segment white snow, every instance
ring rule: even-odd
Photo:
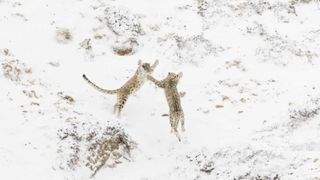
[[[93,124],[103,129],[107,127],[120,127],[136,144],[134,149],[114,167],[104,165],[92,179],[133,180],[156,180],[261,179],[300,179],[315,180],[320,178],[320,56],[320,3],[315,0],[279,0],[275,1],[249,0],[214,1],[206,0],[67,0],[29,0],[0,0],[0,175],[0,179],[18,180],[23,179],[72,180],[89,179],[92,172],[82,161],[73,169],[67,168],[68,159],[77,141],[59,139],[59,131],[76,124],[79,135],[85,137]],[[86,84],[81,75],[86,74],[93,82],[105,88],[116,89],[134,74],[139,59],[152,64],[158,58],[159,64],[152,76],[160,80],[170,72],[184,72],[177,89],[187,92],[181,100],[185,115],[186,132],[182,133],[182,142],[178,142],[174,134],[170,133],[169,117],[161,115],[169,113],[164,92],[149,81],[134,96],[130,97],[119,120],[112,112],[116,96],[102,94]],[[124,56],[115,54],[114,47],[132,48],[132,52]],[[80,150],[86,152],[86,147],[81,143]],[[69,32],[71,37],[65,38],[63,32]]]

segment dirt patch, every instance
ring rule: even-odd
[[[139,44],[135,38],[129,38],[127,39],[121,40],[117,40],[113,46],[113,52],[118,55],[120,56],[124,56],[131,55],[135,53],[139,45]]]

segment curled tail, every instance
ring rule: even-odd
[[[85,74],[82,75],[82,76],[86,82],[92,86],[94,88],[103,93],[110,94],[115,94],[119,91],[117,90],[110,90],[104,89],[98,86],[92,82],[87,78]]]

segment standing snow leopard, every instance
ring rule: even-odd
[[[170,124],[173,132],[174,132],[180,142],[181,138],[179,133],[177,129],[180,121],[181,125],[181,131],[183,132],[185,131],[184,122],[184,113],[182,109],[180,98],[180,97],[184,97],[185,93],[179,93],[177,89],[177,85],[179,81],[183,74],[181,72],[178,74],[173,73],[169,72],[166,78],[160,81],[157,80],[150,75],[148,75],[147,79],[155,83],[158,87],[163,88],[165,93],[169,109]]]
[[[138,66],[138,67],[135,73],[123,86],[118,89],[114,90],[110,90],[104,89],[98,86],[92,82],[87,78],[85,74],[83,74],[83,79],[87,82],[93,87],[99,91],[106,94],[117,94],[117,101],[115,105],[114,106],[113,112],[118,114],[118,118],[129,96],[139,90],[141,87],[145,82],[147,78],[147,75],[151,75],[151,74],[154,70],[158,64],[159,62],[157,59],[151,67],[149,63],[142,63],[139,59]]]

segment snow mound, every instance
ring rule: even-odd
[[[139,20],[138,16],[133,14],[126,8],[121,6],[121,7],[110,6],[105,9],[105,17],[107,24],[107,25],[116,35],[121,36],[135,36],[142,35],[145,33],[144,32],[139,21]]]
[[[204,59],[210,55],[215,55],[220,52],[224,51],[224,47],[215,47],[210,41],[206,39],[201,35],[194,36],[188,37],[182,37],[176,34],[168,34],[164,37],[158,39],[158,43],[159,43],[161,47],[160,51],[164,54],[164,56],[171,60],[173,62],[180,64],[186,63],[190,63],[196,65],[197,65],[204,61]]]
[[[297,128],[302,125],[300,124],[306,123],[318,115],[319,115],[320,109],[320,98],[318,97],[314,97],[309,99],[301,105],[296,105],[292,107],[289,108],[289,114],[290,118],[289,125],[290,128]]]
[[[110,121],[103,122],[99,121],[95,122],[80,122],[74,121],[68,123],[68,125],[58,130],[58,136],[60,140],[58,153],[59,152],[62,157],[60,167],[62,169],[67,169],[76,170],[77,168],[86,167],[91,171],[91,178],[103,167],[113,168],[124,160],[130,161],[130,152],[135,146],[134,142],[125,131],[120,124],[115,124]]]

